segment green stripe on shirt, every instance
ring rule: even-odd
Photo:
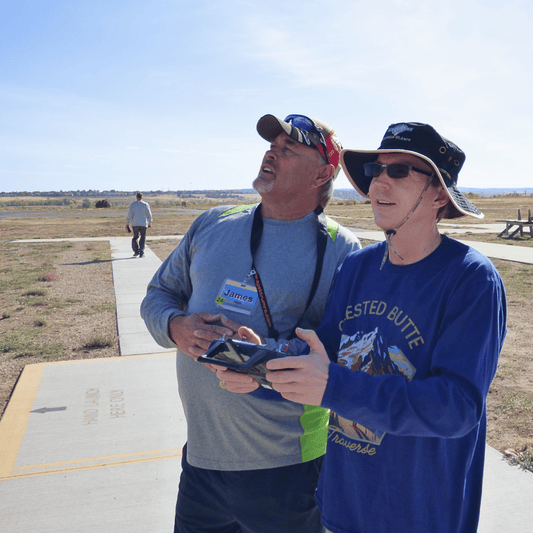
[[[329,420],[330,410],[316,406],[304,405],[304,412],[300,418],[300,421],[304,431],[303,435],[300,438],[302,457],[302,462],[311,461],[325,454],[326,450]]]

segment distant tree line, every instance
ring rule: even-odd
[[[60,198],[54,199],[48,198],[45,200],[27,200],[19,199],[7,200],[0,205],[7,206],[32,207],[35,206],[65,206],[76,205],[76,201],[66,197],[59,199]]]
[[[135,197],[136,191],[127,191],[107,190],[101,191],[92,190],[61,191],[36,191],[0,192],[0,197],[8,197],[14,200],[1,203],[5,206],[62,206],[77,205],[75,198],[92,198],[113,197],[119,204],[129,201],[129,197]],[[240,201],[246,201],[245,195],[254,194],[254,189],[228,189],[226,190],[210,190],[142,191],[146,198],[161,196],[176,196],[176,201],[168,200],[153,200],[158,205],[180,205],[180,200],[189,199],[232,199]],[[508,189],[475,189],[476,192],[461,189],[467,197],[472,199],[484,197],[533,197],[532,189],[527,189],[521,192]],[[334,189],[333,197],[345,200],[351,199],[364,200],[354,189]],[[43,198],[43,200],[28,200],[27,197]]]

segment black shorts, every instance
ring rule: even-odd
[[[223,471],[203,469],[191,466],[186,461],[186,445],[183,452],[181,477],[176,508],[175,533],[324,533],[320,512],[314,500],[314,495],[317,484],[323,457],[305,463],[270,469],[238,471]]]

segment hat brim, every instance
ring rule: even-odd
[[[351,184],[359,193],[363,197],[368,198],[368,192],[372,178],[365,176],[363,166],[367,163],[374,162],[379,154],[390,153],[396,153],[413,155],[427,162],[434,170],[444,188],[447,192],[451,202],[444,218],[452,219],[464,216],[471,216],[480,219],[485,217],[457,188],[455,184],[447,183],[438,167],[427,157],[417,152],[406,150],[391,149],[373,150],[356,150],[342,149],[340,157],[340,162],[343,169]]]
[[[271,143],[277,136],[283,132],[290,136],[292,131],[292,126],[285,122],[272,115],[265,115],[258,121],[257,126],[257,131],[261,137]]]

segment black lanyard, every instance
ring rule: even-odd
[[[263,285],[256,267],[255,266],[255,255],[258,249],[262,237],[263,227],[263,220],[261,214],[261,204],[259,204],[255,210],[252,227],[250,242],[250,249],[252,257],[252,272],[255,282],[268,330],[268,336],[277,340],[279,339],[279,332],[275,329],[272,316],[270,312]],[[328,234],[326,217],[321,206],[318,206],[314,212],[317,217],[317,257],[313,281],[305,308],[297,323],[291,331],[289,339],[293,337],[313,299],[319,284],[327,243]]]

